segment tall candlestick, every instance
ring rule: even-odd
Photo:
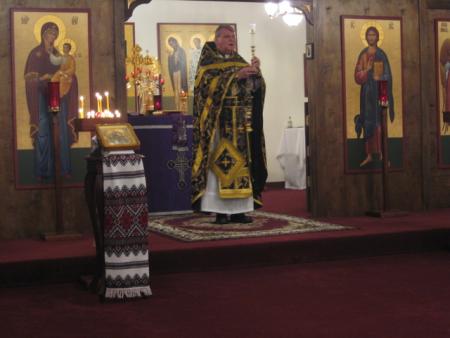
[[[84,118],[84,98],[85,97],[81,96],[79,98],[80,101],[79,106],[79,116],[80,118]]]
[[[256,24],[250,24],[250,30],[251,48],[251,56],[254,57],[255,55],[255,40],[256,28]]]
[[[180,94],[180,110],[185,113],[187,113],[187,94],[183,89]]]
[[[101,110],[100,102],[101,98],[100,94],[97,92],[95,95],[97,99],[97,112],[100,112]]]
[[[105,92],[104,93],[104,94],[106,98],[106,110],[109,111],[110,111],[109,98],[109,92],[107,91]]]

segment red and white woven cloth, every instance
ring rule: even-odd
[[[145,176],[143,165],[142,156],[131,151],[105,153],[103,158],[104,202],[104,236],[105,258],[105,298],[109,299],[120,298],[134,298],[152,295],[149,280],[148,223],[148,213]]]

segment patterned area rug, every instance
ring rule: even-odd
[[[320,222],[314,220],[291,216],[259,211],[248,214],[253,217],[253,223],[247,224],[231,223],[223,225],[214,224],[215,219],[215,215],[210,215],[198,213],[186,215],[177,215],[149,217],[149,230],[184,241],[203,241],[229,239],[296,234],[308,232],[331,231],[351,229],[350,227]]]

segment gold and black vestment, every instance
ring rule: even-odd
[[[196,76],[194,94],[194,124],[192,177],[193,205],[197,210],[206,188],[207,173],[210,168],[218,178],[219,194],[221,198],[247,198],[253,196],[256,208],[262,206],[261,195],[267,176],[267,171],[263,127],[263,108],[265,89],[264,80],[260,74],[250,80],[239,80],[236,75],[240,69],[249,65],[237,52],[229,56],[224,56],[218,52],[213,42],[207,42],[202,50]]]

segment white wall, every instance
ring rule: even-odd
[[[152,0],[150,4],[138,6],[129,22],[135,22],[136,43],[153,56],[158,56],[157,43],[157,23],[220,23],[224,22],[237,24],[238,51],[246,60],[250,60],[250,45],[249,24],[256,23],[256,54],[261,60],[261,69],[266,82],[266,95],[264,113],[264,126],[269,176],[267,181],[272,182],[283,181],[284,176],[276,157],[283,130],[286,126],[290,115],[295,126],[304,126],[304,87],[303,56],[306,39],[305,19],[298,27],[289,27],[279,18],[272,20],[265,14],[263,3],[251,3],[162,0]]]

